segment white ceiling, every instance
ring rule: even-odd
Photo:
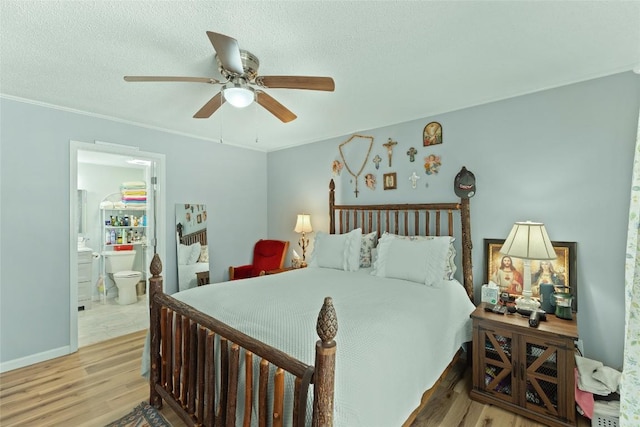
[[[474,1],[251,1],[0,1],[0,94],[136,123],[216,141],[268,151],[416,119],[624,71],[640,66],[640,1]],[[261,60],[260,75],[294,75],[333,76],[336,86],[335,93],[273,88],[266,91],[299,116],[296,120],[285,125],[257,104],[238,110],[226,104],[208,120],[191,118],[220,88],[198,83],[126,83],[123,75],[155,75],[219,77],[207,30],[229,35]]]

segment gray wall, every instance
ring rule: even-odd
[[[175,203],[193,200],[207,205],[210,249],[211,278],[213,282],[226,280],[228,266],[248,262],[256,236],[267,236],[267,216],[255,214],[267,211],[266,160],[265,153],[187,137],[103,119],[0,98],[1,119],[0,134],[1,147],[0,166],[0,251],[1,255],[0,286],[0,363],[65,347],[70,344],[69,225],[70,212],[69,185],[69,140],[90,142],[97,140],[140,147],[144,151],[166,154],[166,206],[161,207],[166,215],[167,260],[162,260],[165,278],[176,278]],[[167,292],[177,291],[176,279],[167,282]]]
[[[622,364],[624,325],[624,261],[631,169],[640,101],[640,76],[626,73],[384,128],[357,132],[375,137],[375,152],[384,155],[381,146],[390,136],[399,143],[395,150],[393,169],[381,165],[380,172],[398,171],[398,190],[367,190],[361,180],[359,202],[374,203],[453,200],[452,181],[463,164],[477,175],[478,194],[471,201],[476,295],[483,280],[483,238],[505,238],[514,221],[530,219],[545,222],[552,240],[578,242],[579,330],[587,355],[619,369]],[[348,136],[267,154],[1,98],[0,161],[0,363],[69,346],[69,140],[89,141],[98,140],[130,145],[166,155],[166,209],[167,260],[163,263],[166,277],[176,277],[175,263],[174,204],[194,200],[207,205],[213,282],[226,279],[226,267],[248,262],[257,235],[289,240],[296,250],[298,236],[293,230],[297,213],[311,213],[314,230],[328,230],[327,196],[332,161],[339,158],[337,148]],[[439,175],[427,178],[422,169],[422,128],[433,119],[443,124],[444,144],[433,149],[444,159]],[[337,180],[338,202],[354,202],[349,176],[345,170]],[[418,190],[411,189],[407,180],[413,169],[422,174]],[[415,164],[410,164],[404,154],[410,145],[421,150]],[[174,282],[168,284],[168,292],[177,290]],[[371,162],[364,173],[374,170]]]
[[[393,126],[356,132],[375,137],[374,148],[363,174],[377,171],[379,185],[374,192],[366,188],[360,177],[360,196],[355,200],[350,176],[344,168],[336,181],[338,203],[422,202],[454,200],[453,179],[463,164],[476,175],[477,193],[471,200],[474,284],[477,302],[483,278],[483,238],[505,239],[515,221],[530,220],[544,222],[552,240],[577,242],[577,272],[579,291],[578,324],[587,357],[598,359],[611,367],[622,368],[624,328],[624,266],[631,172],[640,103],[640,76],[629,72]],[[328,183],[332,176],[331,161],[339,158],[338,145],[351,136],[342,137],[294,148],[273,152],[268,154],[269,232],[271,236],[285,237],[295,243],[298,237],[293,231],[296,213],[311,213],[314,230],[328,231]],[[431,149],[422,146],[422,129],[432,120],[442,123],[444,143]],[[424,173],[423,156],[431,152],[441,154],[443,164],[438,175],[429,177]],[[382,190],[381,174],[393,171],[398,172],[398,190]],[[394,149],[393,168],[388,168],[383,144],[390,137],[399,143]],[[408,179],[414,169],[421,177],[416,190],[412,189]],[[410,163],[405,153],[413,145],[419,152],[415,163]],[[384,160],[378,172],[370,160],[378,153]]]

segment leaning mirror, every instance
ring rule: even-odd
[[[200,204],[185,203],[176,205],[176,230],[177,252],[178,288],[180,291],[209,283],[209,260],[207,240],[207,214],[206,205]]]

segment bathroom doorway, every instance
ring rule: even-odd
[[[70,181],[71,207],[70,232],[70,351],[74,352],[80,347],[146,328],[148,324],[147,280],[150,276],[149,265],[154,253],[165,259],[165,209],[159,208],[165,205],[165,154],[142,152],[134,147],[100,142],[90,143],[70,141],[71,166]],[[117,248],[134,252],[134,263],[130,269],[141,273],[140,281],[136,287],[134,298],[126,304],[119,304],[118,291],[113,275],[105,272],[106,268],[104,254],[116,249],[117,242]],[[108,228],[112,217],[119,221],[130,220],[126,228],[119,222],[117,227]],[[114,230],[118,232],[118,240],[111,246],[111,235]],[[135,184],[134,192],[127,190],[131,184]],[[115,201],[115,205],[106,206]],[[106,240],[107,231],[110,239]]]

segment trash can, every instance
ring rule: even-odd
[[[141,296],[145,294],[146,292],[146,281],[142,280],[140,280],[136,285],[136,290],[137,296]]]

